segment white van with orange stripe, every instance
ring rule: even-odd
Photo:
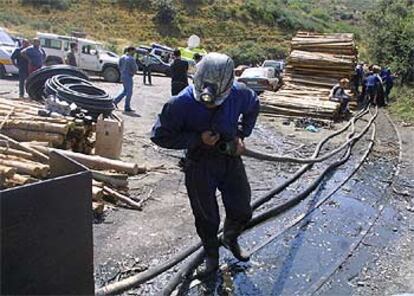
[[[14,75],[18,74],[18,70],[12,63],[11,58],[10,58],[13,52],[16,47],[16,44],[9,34],[2,28],[0,26],[0,78],[4,78],[7,74],[14,74]]]

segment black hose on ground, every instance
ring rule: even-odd
[[[264,196],[255,200],[252,204],[253,211],[259,207],[271,199],[275,195],[279,193],[298,179],[302,175],[313,166],[313,163],[303,165],[299,170],[297,170],[293,176],[275,188],[271,190]],[[351,126],[353,131],[351,134],[352,135],[354,131],[354,125],[357,120],[361,119],[364,115],[368,113],[368,109],[364,109],[357,114],[343,127],[339,130],[327,136],[318,143],[312,156],[312,158],[316,158],[321,150],[323,145],[332,138],[344,132]]]
[[[287,227],[277,233],[276,233],[269,237],[267,237],[265,241],[255,246],[254,249],[250,250],[249,253],[251,255],[261,249],[281,235],[302,221],[317,209],[334,195],[357,171],[364,162],[367,157],[371,151],[374,144],[376,129],[375,123],[373,123],[373,129],[369,144],[364,154],[354,168],[351,174],[344,179],[331,191],[323,198],[318,201],[310,210],[305,213],[303,213],[291,220]]]
[[[25,85],[26,90],[29,95],[32,99],[40,101],[44,99],[44,90],[46,81],[50,78],[56,75],[63,74],[69,75],[74,77],[78,77],[87,80],[89,79],[87,75],[76,67],[71,66],[67,65],[55,65],[43,67],[31,73],[26,80]]]
[[[360,133],[356,136],[352,137],[355,131],[353,130],[348,136],[348,140],[349,144],[345,155],[325,168],[321,174],[304,190],[293,198],[282,204],[269,209],[262,213],[256,216],[248,223],[243,232],[247,231],[260,224],[284,212],[288,209],[296,205],[302,201],[318,187],[328,173],[339,166],[345,163],[350,157],[353,145],[363,136],[364,136],[373,123],[377,116],[377,108],[375,113],[371,118],[368,123]],[[166,296],[170,295],[183,280],[190,275],[195,268],[200,264],[205,254],[203,250],[199,250],[196,256],[190,259],[174,276],[163,290],[162,294]],[[368,149],[370,149],[371,145]]]
[[[148,270],[117,282],[109,284],[100,288],[96,291],[96,295],[114,295],[138,286],[166,271],[180,262],[201,248],[202,244],[199,240],[191,246],[177,254],[176,256],[157,266]],[[296,173],[282,184],[269,191],[266,195],[252,203],[252,208],[256,209],[263,204],[282,191],[294,182],[309,169],[312,167],[312,164],[306,164],[299,169]],[[317,157],[324,144],[330,139],[344,132],[359,119],[369,111],[365,109],[361,111],[355,116],[341,129],[327,136],[318,143],[313,156]]]
[[[101,114],[108,117],[114,109],[113,101],[107,92],[97,87],[85,79],[67,75],[56,75],[46,80],[44,92],[45,96],[53,95],[59,99],[71,103],[75,103],[79,108],[87,110],[90,116],[95,119]]]

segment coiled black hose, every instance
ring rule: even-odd
[[[101,114],[105,116],[109,115],[114,109],[113,101],[107,92],[97,87],[90,82],[84,79],[66,75],[55,75],[47,80],[45,84],[44,95],[46,96],[53,95],[60,99],[70,103],[75,103],[79,108],[87,110],[90,116],[95,119]]]
[[[51,66],[43,67],[37,70],[30,74],[26,80],[26,85],[25,83],[26,90],[30,97],[35,100],[41,101],[44,97],[44,90],[46,81],[50,78],[56,75],[63,74],[69,75],[74,77],[78,77],[87,80],[89,79],[87,75],[82,71],[75,67],[67,65],[55,65]]]

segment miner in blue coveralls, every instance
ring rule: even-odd
[[[254,127],[259,111],[259,101],[255,93],[242,84],[234,82],[234,64],[231,58],[223,54],[211,53],[204,57],[197,66],[197,70],[194,76],[194,84],[189,86],[178,95],[171,98],[164,106],[153,128],[151,140],[161,147],[172,149],[187,149],[187,154],[184,166],[185,182],[190,202],[195,219],[196,230],[202,242],[206,255],[205,265],[198,270],[198,276],[202,277],[217,271],[219,267],[219,248],[220,244],[229,249],[238,260],[248,261],[249,257],[240,247],[238,243],[238,237],[252,216],[251,202],[251,191],[242,160],[240,156],[244,150],[244,139],[250,135]],[[223,235],[220,242],[217,236],[220,222],[219,210],[216,197],[217,188],[221,193],[226,215],[224,223]]]

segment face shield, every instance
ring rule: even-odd
[[[234,79],[234,64],[231,58],[226,55],[217,53],[210,53],[205,56],[197,66],[197,70],[194,76],[194,84],[193,86],[195,99],[207,105],[214,106],[220,106],[230,94]]]

